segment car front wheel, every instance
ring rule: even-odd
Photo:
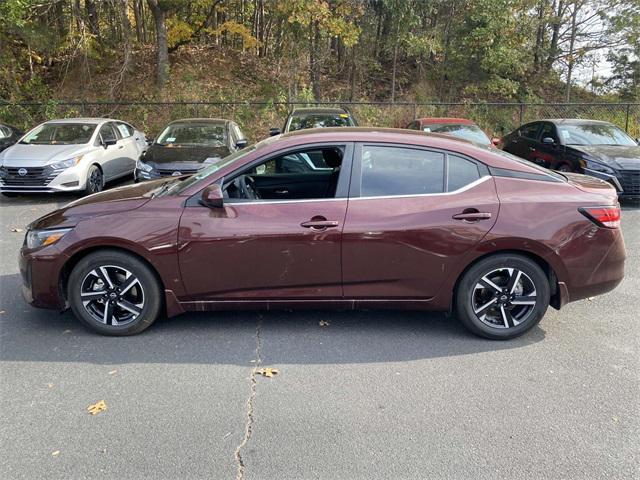
[[[88,195],[102,191],[104,184],[104,179],[102,171],[96,165],[92,165],[88,170],[86,184],[83,194]]]
[[[512,339],[524,333],[539,323],[548,308],[550,297],[550,287],[547,277],[539,265],[527,257],[511,254],[500,254],[482,259],[466,272],[459,283],[455,297],[456,314],[465,327],[477,335],[492,339]]]
[[[161,288],[152,270],[137,257],[120,251],[106,250],[90,254],[79,261],[70,274],[68,285],[68,298],[74,314],[88,327],[95,332],[106,335],[120,336],[136,334],[149,327],[160,314],[162,306]]]

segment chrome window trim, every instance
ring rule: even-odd
[[[456,190],[446,192],[442,192],[419,194],[392,195],[370,196],[364,196],[349,198],[350,201],[353,200],[382,199],[403,198],[423,197],[440,196],[446,196],[461,193],[483,183],[493,177],[489,175],[484,175],[478,179]]]
[[[224,205],[269,204],[299,203],[320,202],[365,200],[378,199],[405,198],[421,197],[442,196],[452,195],[461,193],[483,183],[492,178],[490,175],[486,175],[473,182],[468,184],[463,187],[453,191],[447,192],[420,194],[395,195],[339,198],[320,199],[280,200],[256,201],[238,202],[224,201]]]

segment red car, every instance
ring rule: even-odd
[[[446,134],[483,145],[497,145],[501,140],[497,138],[490,138],[480,127],[470,120],[462,118],[452,118],[445,117],[441,118],[424,118],[416,119],[405,128],[415,130],[420,130],[425,132]]]
[[[528,163],[506,153],[444,136],[375,128],[339,128],[297,132],[271,138],[233,154],[193,175],[123,187],[81,199],[30,224],[20,256],[24,296],[33,306],[57,309],[70,307],[83,323],[103,335],[130,335],[146,329],[159,315],[236,308],[404,308],[451,311],[472,331],[487,338],[506,339],[520,335],[538,323],[550,304],[554,307],[612,290],[623,278],[625,254],[616,192],[607,182],[577,174],[560,175]],[[323,160],[323,169],[291,169],[292,164]]]

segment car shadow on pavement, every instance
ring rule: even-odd
[[[456,320],[437,313],[401,311],[321,311],[267,312],[245,311],[190,313],[168,319],[162,318],[142,334],[129,337],[107,337],[94,334],[82,327],[71,312],[62,313],[32,308],[20,298],[20,277],[16,274],[0,277],[0,355],[0,360],[16,362],[70,362],[104,364],[141,363],[162,363],[250,365],[255,356],[256,342],[259,335],[263,360],[270,364],[339,364],[392,362],[463,355],[525,347],[544,340],[544,329],[538,326],[522,337],[504,342],[486,340],[468,333]]]

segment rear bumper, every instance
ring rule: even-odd
[[[624,240],[620,229],[610,229],[598,227],[594,227],[593,233],[585,235],[582,241],[590,243],[586,245],[575,245],[574,247],[583,248],[588,254],[565,259],[565,263],[569,276],[566,286],[568,297],[565,303],[571,302],[606,293],[617,287],[623,280],[625,271],[626,251]]]

